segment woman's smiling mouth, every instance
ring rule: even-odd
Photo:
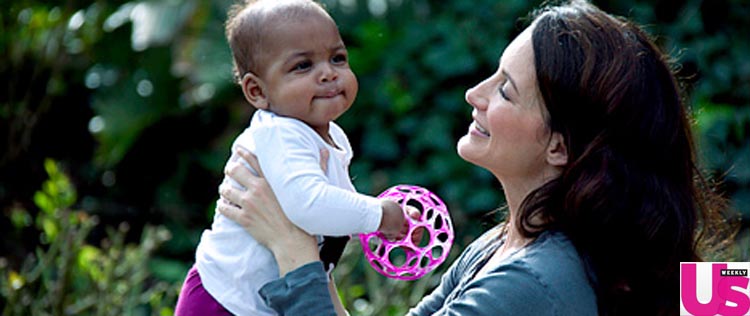
[[[489,132],[475,121],[471,123],[473,130],[484,136],[488,137],[490,136]]]

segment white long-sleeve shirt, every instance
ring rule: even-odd
[[[352,155],[351,145],[342,129],[332,121],[329,126],[329,133],[337,147],[330,146],[309,126],[298,120],[279,116],[269,111],[257,110],[253,116],[250,126],[234,141],[230,161],[242,160],[237,154],[237,148],[243,148],[257,156],[261,169],[289,220],[310,234],[336,236],[373,232],[379,227],[382,216],[381,204],[377,198],[357,193],[349,177],[348,168]],[[210,230],[204,231],[196,252],[196,267],[206,290],[220,303],[232,313],[238,315],[277,315],[267,307],[257,293],[261,286],[278,277],[278,268],[272,253],[256,241],[239,225],[217,212]],[[325,147],[330,153],[326,174],[320,168],[320,151]],[[223,181],[229,181],[238,186],[231,178],[226,177]]]

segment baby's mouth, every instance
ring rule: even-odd
[[[339,90],[329,90],[317,95],[316,94],[316,98],[333,98],[335,97],[343,94],[343,91]]]

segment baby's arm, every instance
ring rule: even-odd
[[[300,126],[293,124],[285,124],[280,127],[259,130],[255,135],[256,151],[260,166],[286,214],[291,221],[307,232],[313,234],[336,236],[370,232],[380,229],[391,234],[406,223],[400,208],[395,202],[380,199],[337,187],[328,183],[327,175],[320,168],[320,153],[316,139]]]

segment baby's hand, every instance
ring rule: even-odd
[[[388,199],[383,199],[381,203],[383,214],[380,226],[378,230],[384,234],[386,239],[391,241],[400,240],[404,238],[408,232],[409,224],[404,214],[404,212],[396,202]]]
[[[412,235],[412,242],[416,245],[421,246],[420,243],[422,238],[424,234],[425,229],[423,226],[419,226],[413,230]],[[407,205],[405,210],[408,217],[415,221],[418,221],[421,215],[420,211],[416,207],[409,205]]]

